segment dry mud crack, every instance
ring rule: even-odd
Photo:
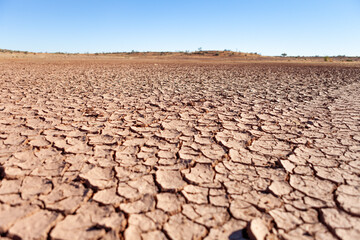
[[[25,62],[1,62],[0,68],[0,235],[5,239],[250,239],[360,239],[360,67],[277,64],[168,64],[76,61],[72,62]]]

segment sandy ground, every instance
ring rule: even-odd
[[[4,59],[0,60],[0,232],[2,238],[43,239],[295,239],[360,239],[360,66],[354,64],[234,62],[184,60],[174,61],[153,60],[73,59]]]

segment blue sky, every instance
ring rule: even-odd
[[[257,52],[263,55],[279,55],[284,52],[290,55],[337,55],[360,56],[360,0],[127,0],[0,0],[0,48],[18,50],[49,52],[88,52],[139,51],[159,51],[196,50],[200,47],[205,50],[219,50],[228,49],[246,52]]]

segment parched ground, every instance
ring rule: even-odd
[[[2,238],[43,239],[263,239],[360,239],[360,67],[334,64],[316,65],[253,63],[224,64],[127,62],[105,61],[39,61],[1,61],[0,66],[0,232]]]

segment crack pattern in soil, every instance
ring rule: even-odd
[[[45,62],[7,62],[0,65],[0,233],[2,238],[29,239],[289,239],[360,239],[360,69],[356,67],[276,64],[170,64],[98,62]]]

